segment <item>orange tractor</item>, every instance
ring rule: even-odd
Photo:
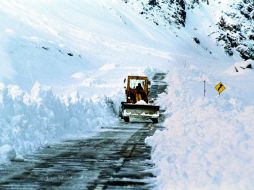
[[[125,87],[126,102],[121,102],[121,105],[119,114],[122,119],[126,122],[130,122],[130,117],[146,119],[151,119],[153,123],[158,123],[159,113],[159,106],[153,105],[153,100],[149,100],[149,90],[150,82],[146,76],[128,76],[127,80],[127,84]],[[125,81],[123,82],[126,82],[126,78]]]

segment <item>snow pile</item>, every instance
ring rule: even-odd
[[[136,104],[141,105],[147,105],[147,103],[143,100],[139,100],[141,101],[136,102]]]
[[[43,87],[38,83],[36,83],[29,94],[21,90],[18,86],[12,85],[4,86],[6,85],[1,84],[0,93],[0,149],[1,154],[0,161],[3,161],[7,159],[12,159],[16,152],[18,155],[33,151],[40,146],[73,137],[84,137],[99,130],[101,126],[113,125],[117,120],[113,114],[107,100],[103,99],[91,100],[93,99],[86,100],[79,96],[77,93],[69,97],[57,97],[49,87]]]
[[[214,94],[207,97],[202,97],[202,91],[197,91],[202,88],[202,84],[196,77],[202,74],[197,68],[192,67],[191,69],[181,70],[175,69],[168,74],[168,82],[169,84],[168,93],[161,96],[159,102],[167,108],[167,118],[165,122],[166,129],[162,131],[157,131],[154,136],[147,139],[147,141],[153,148],[152,158],[158,167],[157,175],[158,189],[243,189],[253,189],[254,181],[254,176],[253,172],[254,166],[254,122],[253,118],[254,112],[254,105],[243,105],[239,99],[234,98],[229,88],[219,96]],[[208,84],[207,90],[211,92],[215,85],[209,84],[213,82],[213,77],[208,74],[207,78],[212,80]]]

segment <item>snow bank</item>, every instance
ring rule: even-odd
[[[113,125],[117,120],[112,112],[107,99],[85,100],[76,93],[69,97],[57,97],[49,87],[43,87],[37,82],[33,87],[30,93],[26,93],[17,86],[13,85],[6,86],[2,84],[0,86],[0,151],[0,162],[6,160],[13,158],[15,151],[18,155],[33,151],[37,148],[48,143],[53,143],[70,137],[75,138],[88,136],[89,133],[98,131],[101,126]]]
[[[15,158],[16,157],[16,153],[15,151],[10,145],[6,144],[2,146],[0,146],[0,162],[11,160]]]
[[[169,86],[167,94],[163,94],[160,98],[159,103],[167,108],[167,118],[165,122],[166,129],[162,131],[157,131],[154,135],[146,140],[153,147],[152,158],[158,167],[157,176],[158,189],[219,189],[253,189],[254,183],[254,175],[253,171],[254,167],[254,122],[253,118],[254,112],[254,105],[242,105],[239,100],[233,97],[229,90],[225,92],[220,96],[216,95],[204,98],[202,96],[202,83],[195,79],[199,75],[197,69],[187,69],[183,71],[176,69],[168,74],[168,79]]]

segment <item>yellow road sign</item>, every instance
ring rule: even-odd
[[[215,88],[219,93],[220,94],[226,89],[224,85],[220,82],[221,83],[218,83],[215,87]]]

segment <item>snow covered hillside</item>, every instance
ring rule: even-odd
[[[55,0],[51,1],[39,0],[1,0],[0,5],[0,116],[0,162],[16,158],[45,144],[59,141],[65,138],[86,136],[91,132],[98,131],[101,126],[112,125],[120,120],[112,113],[111,100],[117,104],[123,97],[123,79],[129,74],[146,74],[150,76],[157,71],[168,72],[167,82],[169,86],[167,93],[161,95],[158,101],[166,110],[165,130],[159,131],[146,141],[153,147],[153,159],[156,165],[157,183],[159,189],[253,189],[254,149],[254,129],[253,116],[254,112],[253,85],[254,79],[252,55],[253,45],[252,16],[252,1],[244,0],[240,7],[232,1],[191,1],[105,0],[83,1]],[[226,90],[219,96],[214,87],[220,81],[226,86]],[[204,80],[206,81],[206,97],[202,97]],[[241,62],[249,58],[249,62]]]
[[[189,21],[192,23],[197,20],[202,25],[198,26],[192,25],[190,29],[194,31],[192,37],[197,43],[202,45],[202,41],[199,40],[198,36],[201,32],[212,39],[216,40],[217,44],[223,47],[225,52],[226,53],[231,56],[238,53],[244,60],[250,59],[254,60],[254,47],[253,49],[254,39],[253,37],[254,33],[253,29],[254,9],[254,5],[252,0],[228,0],[226,1],[216,0],[143,0],[122,0],[126,3],[130,4],[134,10],[138,12],[150,21],[167,29],[173,31],[177,34],[177,29],[184,28]],[[209,19],[208,25],[202,22],[203,18]],[[195,18],[191,17],[194,13]],[[211,54],[212,50],[210,50]]]
[[[0,74],[1,80],[8,83],[14,83],[19,85],[27,90],[30,90],[35,81],[52,86],[58,91],[76,90],[78,87],[86,89],[92,85],[92,90],[97,91],[106,85],[108,89],[107,81],[120,86],[123,80],[115,80],[124,77],[123,73],[118,71],[123,69],[127,72],[142,72],[144,67],[161,63],[160,59],[165,59],[171,57],[164,47],[161,51],[155,48],[166,38],[151,33],[160,33],[157,28],[148,24],[123,3],[115,1],[75,1],[71,2],[66,0],[62,1],[57,0],[52,2],[48,1],[36,1],[8,0],[0,2],[1,26],[1,56],[2,60],[1,65],[4,69]],[[138,60],[142,60],[144,55],[147,55],[150,59],[144,63]],[[108,77],[110,72],[114,80]],[[151,32],[145,29],[151,27]],[[112,92],[111,88],[106,92]],[[131,67],[135,65],[135,70]]]

